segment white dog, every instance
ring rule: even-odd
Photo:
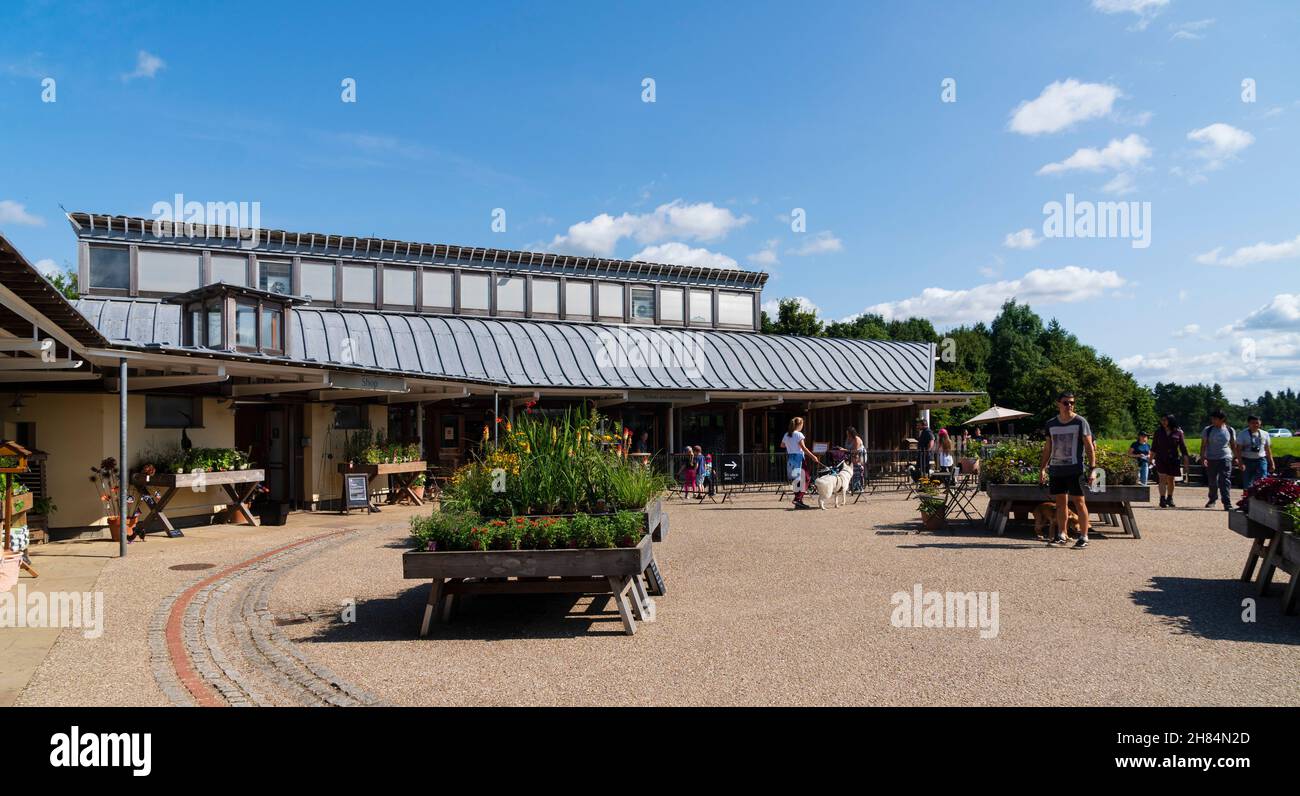
[[[814,480],[819,508],[826,510],[826,500],[832,500],[834,506],[838,507],[845,504],[847,500],[847,491],[852,478],[852,466],[846,460],[832,470],[833,471]]]

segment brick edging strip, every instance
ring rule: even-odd
[[[279,553],[313,542],[347,533],[348,528],[305,538],[270,550],[251,558],[232,565],[221,571],[199,581],[183,591],[172,605],[165,628],[166,647],[178,680],[194,698],[196,705],[203,707],[224,707],[228,705],[220,696],[195,670],[185,649],[183,623],[186,610],[195,595],[202,589],[235,572]]]

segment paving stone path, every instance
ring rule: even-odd
[[[279,622],[296,621],[298,617],[278,618],[269,611],[268,600],[279,576],[357,532],[342,530],[302,540],[228,567],[215,575],[204,576],[173,593],[156,609],[149,630],[152,673],[168,700],[179,706],[351,706],[380,704],[375,696],[347,682],[303,653],[279,629]]]

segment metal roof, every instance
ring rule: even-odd
[[[154,235],[155,219],[73,211],[67,216],[79,238],[122,243],[144,243],[196,249],[217,248],[274,257],[297,256],[418,265],[435,265],[652,282],[679,282],[759,291],[769,278],[765,271],[671,264],[548,253],[404,241],[381,238],[265,229],[258,229],[256,246],[248,237],[249,229],[213,224],[174,224],[158,221],[162,237]]]
[[[512,319],[389,313],[307,306],[294,308],[286,356],[267,360],[365,369],[421,377],[474,381],[517,388],[587,388],[657,391],[724,391],[765,393],[918,393],[931,391],[933,351],[931,344],[765,335],[755,333]],[[148,300],[81,298],[76,307],[112,342],[181,348],[181,306]]]
[[[45,318],[79,344],[86,346],[104,345],[105,341],[92,325],[81,315],[74,311],[71,303],[36,270],[9,240],[0,235],[0,284]],[[10,307],[0,307],[0,328],[18,337],[32,337],[32,318],[20,314]],[[48,333],[53,333],[54,329],[44,329]]]

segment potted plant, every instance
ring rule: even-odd
[[[122,532],[119,513],[119,496],[122,491],[121,475],[116,459],[108,456],[97,466],[92,466],[90,479],[95,485],[104,508],[111,537],[115,541],[120,541]],[[135,529],[139,516],[139,510],[135,503],[134,497],[128,494],[126,500],[128,506],[127,523],[128,538],[136,536]]]
[[[916,495],[924,529],[929,530],[938,530],[946,527],[946,501],[940,490],[939,482],[923,477],[918,482]]]
[[[425,492],[426,480],[425,473],[421,473],[412,480],[410,487],[411,492],[419,499],[423,500]]]

